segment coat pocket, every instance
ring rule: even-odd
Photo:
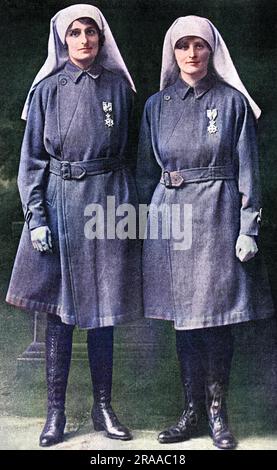
[[[45,196],[45,201],[47,205],[53,206],[55,205],[57,190],[57,177],[55,174],[51,173],[49,173],[48,179],[46,187]]]

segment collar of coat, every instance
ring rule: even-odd
[[[204,94],[214,86],[216,79],[213,75],[209,74],[203,78],[193,87],[192,87],[188,84],[179,76],[174,86],[177,93],[181,99],[185,99],[185,98],[190,91],[194,92],[195,97],[197,98],[201,98]]]
[[[88,74],[91,78],[95,79],[99,77],[101,75],[103,68],[100,64],[94,63],[92,65],[88,70],[85,70],[81,69],[75,65],[70,61],[69,61],[65,63],[64,72],[71,78],[74,83],[76,83],[80,77],[84,74]]]

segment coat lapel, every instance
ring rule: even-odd
[[[66,138],[75,114],[82,91],[82,87],[76,86],[74,82],[66,75],[60,74],[58,77],[58,97],[57,101],[58,111],[57,113],[58,117],[58,122],[61,150],[61,154],[63,149]],[[59,104],[63,103],[62,108]],[[70,96],[70,99],[67,97]]]
[[[178,95],[174,89],[171,89],[169,93],[166,92],[163,94],[161,112],[160,127],[159,131],[160,135],[161,148],[164,148],[167,143],[171,137],[178,123],[181,118],[184,111],[184,102]]]

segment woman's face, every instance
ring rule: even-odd
[[[98,53],[99,49],[99,35],[98,30],[96,25],[89,25],[83,24],[79,21],[75,20],[66,34],[66,43],[68,47],[68,51],[69,57],[72,62],[79,67],[83,69],[87,69],[92,63],[96,57]]]
[[[211,52],[210,48],[206,41],[199,37],[193,36],[189,36],[181,38],[176,44],[174,51],[176,60],[181,72],[182,78],[186,81],[197,81],[204,77],[207,73],[209,59]]]

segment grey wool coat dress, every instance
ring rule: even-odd
[[[260,201],[258,158],[256,136],[256,122],[249,105],[243,94],[212,75],[207,75],[192,89],[180,77],[174,84],[149,98],[145,106],[141,129],[137,173],[137,185],[140,202],[146,204],[151,202],[144,242],[143,259],[144,310],[146,317],[172,320],[176,329],[193,329],[232,324],[273,315],[273,306],[268,282],[260,253],[244,264],[236,258],[235,247],[238,234],[257,236],[259,231]],[[184,230],[183,244],[175,243],[183,240],[179,233],[172,231],[173,211],[163,219],[166,210],[174,207],[180,207],[180,229]],[[156,222],[158,229],[154,236],[150,234],[150,225]],[[168,235],[163,235],[164,220],[168,220],[167,225]],[[157,212],[154,207],[163,209]]]
[[[141,247],[137,239],[107,236],[107,196],[111,197],[111,207],[127,203],[137,206],[137,197],[134,179],[126,163],[128,127],[133,98],[132,91],[124,79],[98,65],[85,73],[68,61],[63,69],[42,81],[36,88],[31,103],[23,142],[18,181],[26,221],[21,238],[6,299],[9,303],[33,312],[44,312],[58,315],[64,323],[76,325],[83,329],[110,326],[142,317],[141,284]],[[31,243],[29,230],[47,224],[52,233],[54,251],[42,253],[34,250]],[[97,238],[92,236],[94,212],[91,203],[102,207],[105,217],[100,219],[100,234]]]

